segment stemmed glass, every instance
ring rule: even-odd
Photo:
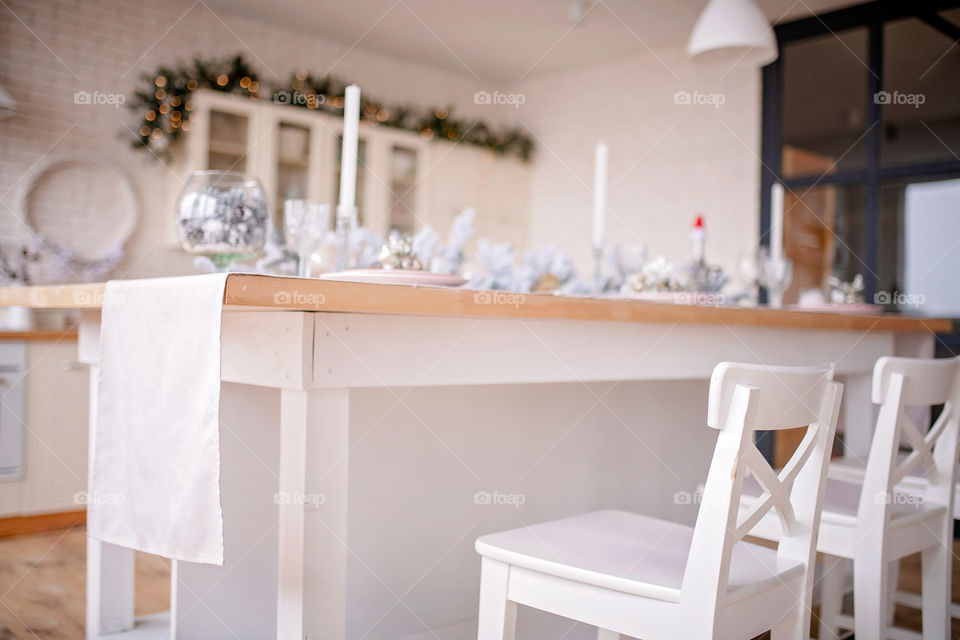
[[[737,264],[737,270],[739,279],[745,290],[745,297],[750,306],[756,306],[758,298],[758,291],[761,269],[759,250],[755,249],[752,251],[744,253],[739,256]]]
[[[767,290],[769,307],[781,308],[783,295],[792,282],[793,272],[793,262],[783,256],[772,256],[767,248],[763,247],[760,251],[760,273],[759,284]]]
[[[298,277],[310,277],[311,256],[317,251],[329,229],[330,217],[330,206],[325,203],[310,202],[300,199],[292,199],[284,201],[284,232],[286,243],[298,256]]]

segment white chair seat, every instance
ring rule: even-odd
[[[477,540],[476,549],[481,555],[512,565],[563,578],[635,595],[671,602],[678,602],[693,533],[692,527],[623,511],[605,510],[483,536]],[[776,584],[782,584],[803,573],[802,563],[779,568],[775,550],[742,541],[734,546],[731,560],[728,589],[729,601],[738,600]]]
[[[823,505],[821,515],[821,523],[826,525],[835,524],[856,527],[862,483],[858,482],[828,478],[824,491]],[[943,506],[921,504],[913,494],[897,494],[891,506],[891,528],[910,523],[943,512]],[[762,486],[751,476],[745,479],[741,504],[741,510],[750,508],[763,493]],[[768,514],[764,519],[768,519],[774,514]]]
[[[862,483],[865,472],[865,460],[845,457],[831,461],[828,470],[829,477],[839,480]],[[908,475],[896,486],[901,489],[906,493],[913,494],[922,494],[928,486],[928,480],[924,477],[913,475]],[[954,519],[960,519],[960,483],[958,483],[955,490],[954,511]],[[898,459],[898,464],[903,462],[906,458],[906,454],[899,454]]]

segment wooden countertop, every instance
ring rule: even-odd
[[[246,274],[229,274],[224,298],[225,310],[277,310],[513,318],[565,319],[657,323],[718,324],[788,328],[870,330],[946,333],[952,330],[952,320],[902,316],[897,314],[861,315],[755,308],[719,307],[655,303],[624,299],[604,299],[558,296],[550,294],[517,294],[455,289],[355,283]],[[105,288],[103,283],[11,288],[0,288],[0,306],[22,305],[37,308],[96,309],[101,307]]]
[[[0,342],[7,341],[42,342],[56,342],[64,340],[71,341],[77,340],[78,333],[76,329],[46,330],[46,329],[15,331],[0,329]]]

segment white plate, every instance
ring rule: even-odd
[[[658,303],[663,303],[683,305],[714,306],[722,305],[725,298],[722,294],[715,294],[688,292],[676,292],[666,291],[664,292],[621,292],[615,297]]]
[[[351,270],[324,274],[320,276],[321,279],[354,282],[387,284],[452,287],[460,287],[468,281],[456,274],[442,274],[425,271],[403,270],[368,269],[355,269]]]
[[[875,315],[883,313],[884,309],[882,306],[863,303],[846,304],[832,303],[821,303],[813,305],[790,305],[788,309],[799,311],[831,313],[836,313],[866,315]]]

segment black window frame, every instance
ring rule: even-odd
[[[878,0],[775,26],[774,30],[780,50],[788,43],[855,28],[866,28],[868,33],[867,88],[865,96],[867,161],[864,169],[838,170],[834,173],[786,178],[782,176],[782,154],[783,78],[781,57],[762,69],[762,111],[760,203],[760,243],[769,247],[770,215],[770,189],[775,182],[781,182],[787,190],[807,189],[820,185],[857,185],[865,188],[865,214],[863,228],[864,255],[859,256],[865,265],[864,281],[866,301],[872,302],[878,289],[880,242],[880,191],[885,184],[908,179],[927,179],[960,177],[960,159],[883,167],[881,163],[881,148],[883,131],[883,107],[873,97],[883,89],[883,29],[886,23],[911,17],[920,19],[960,41],[960,29],[939,16],[938,12],[960,7],[959,0],[934,0],[905,2],[893,0]]]

